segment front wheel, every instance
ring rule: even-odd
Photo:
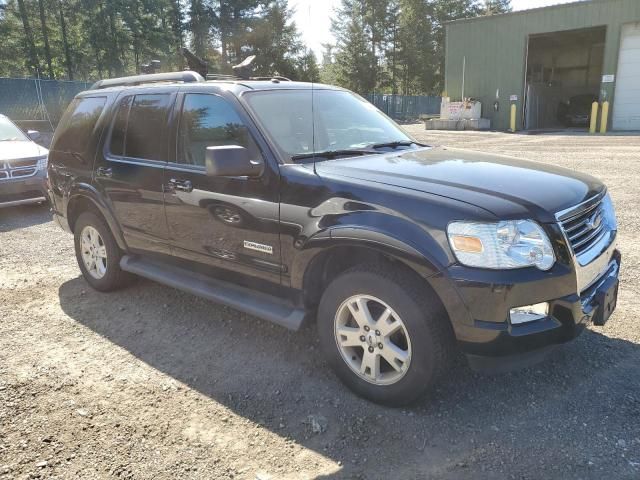
[[[329,363],[342,381],[358,394],[376,403],[397,406],[413,402],[428,390],[447,367],[454,345],[450,324],[438,298],[429,288],[407,271],[373,265],[365,265],[350,269],[331,282],[322,297],[318,312],[318,325],[321,344]]]

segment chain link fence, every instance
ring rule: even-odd
[[[405,121],[417,120],[423,115],[439,115],[440,111],[441,100],[441,96],[412,96],[384,94],[366,94],[365,98],[390,117],[396,120]]]
[[[18,79],[14,78],[0,78],[0,112],[21,125],[33,125],[42,129],[49,128],[55,128],[66,108],[76,94],[91,87],[91,83],[76,81],[44,80],[29,78]]]

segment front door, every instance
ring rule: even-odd
[[[167,138],[169,111],[175,99],[175,94],[168,92],[154,94],[129,94],[119,99],[111,128],[108,133],[103,154],[98,156],[95,169],[96,182],[103,191],[110,204],[112,210],[122,228],[126,243],[132,251],[170,254],[166,221],[163,206],[163,172],[167,162],[168,143]]]
[[[265,149],[257,145],[255,131],[250,126],[250,121],[234,103],[220,95],[208,93],[189,92],[179,95],[178,102],[176,154],[174,160],[168,163],[165,173],[165,209],[173,254],[191,261],[225,269],[277,283],[280,283],[281,265],[279,238],[279,174],[273,158],[265,158]],[[260,177],[212,177],[206,175],[205,154],[207,146],[238,145],[247,148],[254,159],[262,159],[266,168]]]

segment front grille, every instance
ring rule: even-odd
[[[607,229],[602,204],[602,198],[599,201],[583,209],[579,209],[573,214],[566,215],[560,223],[563,229],[575,254],[578,255],[588,250],[596,243],[607,233]]]
[[[7,168],[12,169],[16,169],[28,167],[35,167],[37,164],[37,159],[28,159],[24,160],[13,160],[10,162],[6,162],[6,164]]]
[[[29,177],[35,175],[37,171],[37,159],[27,159],[25,160],[14,160],[10,162],[6,161],[0,161],[0,180],[5,180],[13,178],[18,178]]]
[[[24,169],[14,170],[11,172],[12,178],[25,177],[31,176],[35,174],[37,169],[33,168],[26,168],[28,169]]]

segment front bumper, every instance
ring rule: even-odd
[[[581,292],[578,286],[586,270],[558,262],[550,272],[542,272],[535,269],[505,272],[490,272],[456,266],[451,268],[449,273],[469,313],[469,321],[454,322],[454,328],[461,349],[469,358],[472,367],[483,370],[500,370],[516,368],[539,361],[554,346],[570,341],[581,333],[587,325],[602,318],[600,302],[602,289],[617,281],[621,260],[621,255],[613,242],[589,267],[599,269],[596,277]],[[539,303],[549,301],[549,315],[537,321],[514,325],[509,322],[509,312],[511,308]]]
[[[28,204],[44,202],[48,200],[48,196],[46,192],[46,170],[36,172],[36,174],[27,178],[21,179],[0,180],[0,208]]]

